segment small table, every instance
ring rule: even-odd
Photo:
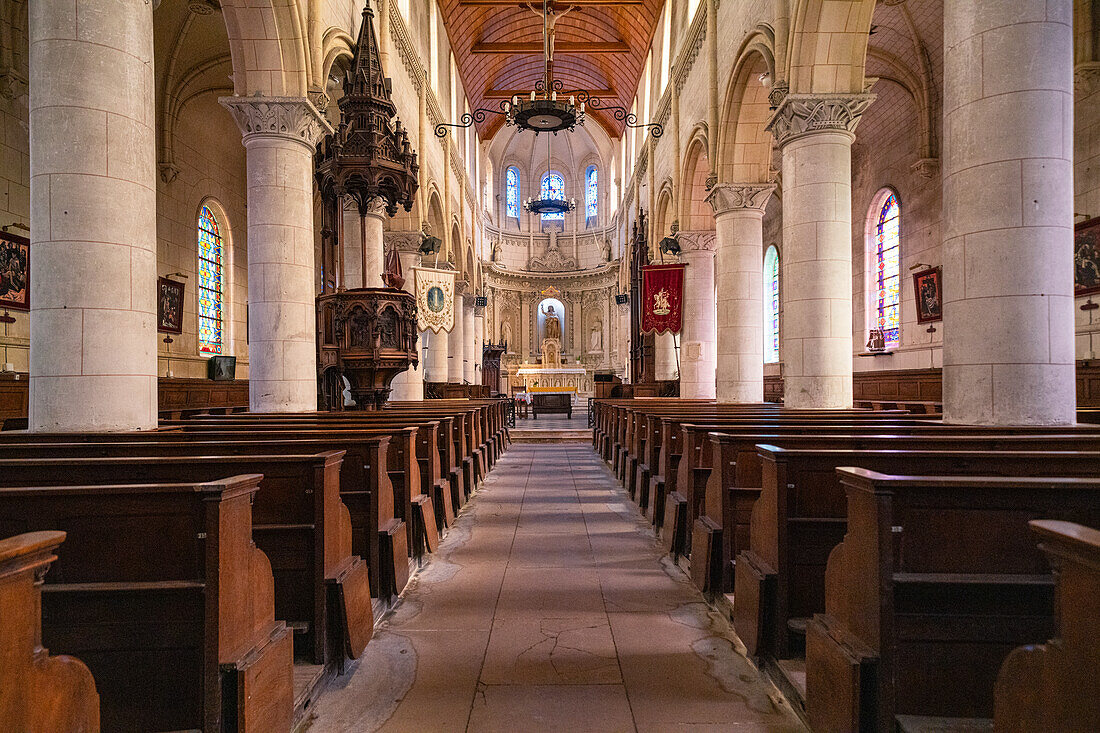
[[[533,396],[533,414],[536,421],[539,414],[566,414],[569,419],[572,415],[572,392],[535,392]]]

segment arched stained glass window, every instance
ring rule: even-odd
[[[779,356],[779,257],[777,248],[773,245],[768,247],[764,258],[763,279],[763,349],[764,363],[778,363]]]
[[[518,219],[519,203],[519,171],[514,167],[509,167],[506,172],[506,216]]]
[[[562,177],[556,173],[551,172],[543,175],[541,186],[541,197],[544,199],[552,198],[560,200],[564,200],[564,182]],[[559,220],[564,220],[564,213],[541,214],[542,220],[546,221]]]
[[[222,354],[224,349],[223,328],[223,295],[224,291],[223,242],[220,226],[214,213],[209,207],[204,205],[201,209],[198,222],[198,322],[199,352],[205,354]]]
[[[877,222],[874,229],[873,244],[875,255],[875,317],[874,327],[883,330],[887,347],[897,347],[900,341],[899,331],[900,325],[900,206],[894,193],[888,191],[877,212]]]
[[[598,213],[598,174],[596,166],[590,166],[586,172],[586,219],[591,220],[596,220]]]

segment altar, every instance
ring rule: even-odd
[[[570,393],[575,395],[586,390],[587,383],[590,382],[589,370],[581,366],[553,366],[533,365],[525,363],[516,370],[516,376],[523,380],[523,390],[529,394],[546,393]]]

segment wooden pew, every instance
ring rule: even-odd
[[[368,561],[371,595],[386,601],[402,590],[410,574],[403,519],[397,517],[394,508],[395,494],[385,467],[391,441],[388,435],[367,436],[307,431],[297,432],[293,438],[277,433],[219,431],[215,433],[150,431],[138,433],[117,433],[98,436],[87,434],[82,442],[0,442],[0,458],[46,458],[61,455],[72,457],[180,456],[229,455],[306,455],[341,449],[345,454],[340,467],[340,497],[350,513],[352,552]],[[34,438],[36,433],[23,437]]]
[[[1045,553],[1054,570],[1055,592],[1056,637],[1042,644],[1023,646],[1012,651],[1001,666],[994,689],[995,729],[1000,733],[1100,731],[1100,636],[1096,633],[1100,618],[1100,531],[1073,523],[1050,520],[1032,520],[1028,525],[1040,538],[1039,548]]]
[[[97,458],[0,458],[0,486],[137,483],[216,480],[227,475],[254,473],[263,475],[252,509],[252,531],[257,545],[270,560],[275,581],[275,614],[294,630],[295,657],[333,672],[347,656],[358,657],[373,631],[367,565],[351,552],[351,518],[339,495],[339,472],[344,453],[336,450],[309,455],[159,456],[148,450],[144,456]]]
[[[747,434],[709,433],[711,464],[693,471],[695,476],[706,475],[703,511],[693,520],[689,510],[681,520],[671,513],[667,522],[680,521],[673,527],[681,534],[694,531],[717,534],[704,540],[704,549],[712,544],[720,551],[717,557],[693,557],[696,584],[707,593],[731,592],[734,585],[736,565],[734,561],[741,552],[748,549],[751,510],[761,490],[763,462],[756,445],[763,443],[791,449],[837,449],[841,450],[888,449],[903,445],[908,449],[933,450],[1001,450],[1022,451],[1065,450],[1100,451],[1100,433],[1034,435],[1014,434],[989,428],[984,434],[965,426],[959,434],[945,425],[943,430],[932,431],[922,428],[896,428],[901,431],[914,430],[912,434],[876,434],[877,428],[853,427],[823,435],[817,427],[788,429],[785,433]],[[686,554],[694,545],[689,542],[675,550]],[[714,524],[703,526],[695,525],[705,515]]]
[[[845,493],[837,478],[837,467],[854,466],[870,470],[922,475],[1035,476],[1050,475],[1088,477],[1100,476],[1100,451],[957,451],[917,450],[795,449],[758,445],[763,464],[762,492],[753,506],[750,522],[750,548],[738,555],[734,591],[734,626],[750,655],[786,659],[803,655],[802,629],[812,615],[825,609],[825,567],[830,550],[842,541],[847,524]]]
[[[252,505],[262,476],[244,475],[204,483],[140,485],[0,487],[0,532],[59,529],[67,534],[65,547],[42,585],[42,642],[50,649],[79,657],[94,674],[104,731],[194,730],[219,731],[289,731],[293,715],[293,642],[284,622],[275,620],[273,575],[268,559],[252,540]],[[34,730],[69,730],[61,727]]]
[[[97,733],[100,728],[99,696],[91,673],[83,662],[71,656],[51,656],[42,644],[41,623],[41,580],[56,557],[55,551],[65,538],[65,533],[57,531],[38,531],[0,540],[0,635],[0,728],[12,731],[72,731],[76,733]]]
[[[893,476],[856,468],[841,468],[838,474],[847,494],[848,532],[827,559],[825,606],[808,625],[806,675],[807,715],[814,730],[889,731],[920,726],[918,718],[935,717],[940,730],[952,728],[951,718],[989,718],[993,713],[994,683],[1005,656],[1017,645],[1042,641],[1054,631],[1052,577],[1047,562],[1034,545],[1027,521],[1043,516],[1092,523],[1100,522],[1100,479],[967,476]]]

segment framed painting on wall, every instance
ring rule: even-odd
[[[158,319],[157,324],[159,332],[180,334],[182,332],[184,284],[164,277],[158,279],[157,295],[158,311]]]
[[[913,275],[915,297],[917,308],[917,323],[926,323],[942,320],[942,299],[941,268],[935,267],[918,272]]]
[[[1076,225],[1074,247],[1075,295],[1080,296],[1100,292],[1100,217],[1096,217]]]
[[[5,232],[0,232],[0,308],[29,311],[30,247],[29,239]]]

